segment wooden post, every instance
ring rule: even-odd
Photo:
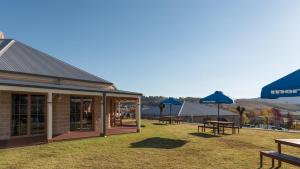
[[[263,156],[261,152],[260,154],[260,168],[264,167],[263,166]]]
[[[52,132],[53,128],[52,123],[53,112],[52,105],[53,107],[52,100],[53,100],[52,98],[52,94],[50,91],[48,94],[48,100],[47,98],[48,103],[47,104],[47,138],[48,142],[51,142],[52,140]]]
[[[219,113],[220,105],[218,103],[218,124],[217,125],[218,129],[217,130],[218,134],[220,134],[219,127],[219,121],[220,121],[219,117]]]
[[[136,116],[137,128],[137,132],[141,132],[141,97],[140,95],[137,102],[136,111]]]
[[[278,143],[278,153],[281,154],[281,143]],[[282,163],[279,159],[278,162],[278,167],[281,167]]]
[[[104,93],[102,98],[101,113],[102,124],[101,131],[100,135],[104,137],[106,137],[106,93]]]

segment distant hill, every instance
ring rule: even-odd
[[[233,108],[239,106],[245,107],[247,111],[247,112],[251,112],[258,111],[262,109],[267,109],[274,108],[289,112],[300,111],[300,104],[296,104],[279,100],[272,100],[254,99],[239,99],[235,100],[235,105],[224,105],[223,107],[228,109],[229,108]]]
[[[145,106],[158,106],[160,102],[168,98],[169,97],[159,96],[143,96],[142,99],[142,104]],[[201,98],[191,97],[178,97],[180,98],[175,98],[177,99],[181,102],[183,103],[185,101],[195,102],[199,102],[199,99]]]

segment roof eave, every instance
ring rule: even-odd
[[[81,79],[69,78],[63,77],[51,76],[47,75],[35,74],[20,72],[12,71],[0,70],[0,72],[12,73],[26,75],[38,76],[42,77],[55,78],[61,79],[72,80],[84,82],[89,82],[103,84],[114,85],[113,83],[108,81],[104,82],[97,81],[85,80]]]

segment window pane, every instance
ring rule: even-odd
[[[27,104],[28,102],[28,96],[26,95],[20,95],[20,104]]]
[[[12,136],[16,136],[25,135],[27,134],[27,125],[28,127],[27,120],[28,120],[27,116],[28,112],[27,107],[28,101],[27,103],[28,97],[28,96],[23,94],[21,95],[17,94],[13,94],[12,97],[12,109],[11,128],[12,133],[11,131]]]
[[[72,97],[74,98],[71,98],[70,109],[70,127],[71,131],[78,130],[80,130],[80,121],[81,105],[81,99],[76,97]]]
[[[45,115],[45,96],[39,95],[32,95],[31,98],[31,134],[41,134],[45,133],[45,125],[44,121]]]
[[[20,108],[19,113],[23,115],[27,115],[28,113],[27,114],[28,111],[27,104],[22,105],[24,104],[20,105],[19,106],[19,110]]]

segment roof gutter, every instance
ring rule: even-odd
[[[142,96],[142,94],[140,93],[127,92],[119,91],[100,90],[84,89],[79,89],[65,88],[58,87],[60,86],[58,84],[57,87],[38,86],[36,85],[20,84],[14,84],[4,83],[0,83],[0,85],[9,86],[26,87],[36,88],[45,89],[51,89],[60,90],[77,91],[88,92],[101,93],[110,94],[108,93],[115,94],[120,94],[136,96]]]
[[[60,79],[71,80],[83,82],[95,83],[99,84],[114,85],[113,83],[109,82],[100,82],[87,80],[77,79],[71,78],[61,77],[53,76],[45,75],[35,74],[20,72],[8,71],[4,70],[0,70],[0,72],[11,73],[26,75],[29,75],[39,77],[44,77],[51,78]],[[0,55],[1,57],[1,52]]]

